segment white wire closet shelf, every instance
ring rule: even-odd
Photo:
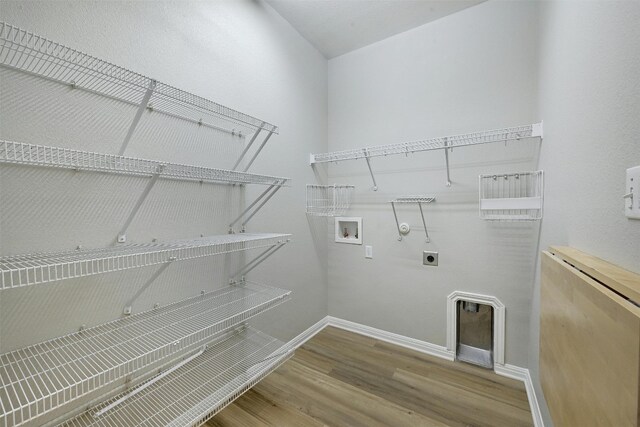
[[[492,221],[533,221],[542,219],[544,191],[543,171],[533,171],[529,172],[523,172],[500,174],[479,175],[479,210],[480,218]]]
[[[39,253],[0,257],[1,290],[93,275],[178,261],[285,244],[289,239],[291,234],[259,233],[240,233],[205,237],[194,239],[144,244],[132,244],[106,248],[48,253]]]
[[[163,178],[204,182],[225,183],[254,184],[284,186],[289,184],[290,180],[286,178],[255,174],[237,171],[178,164],[115,155],[24,143],[0,140],[0,163],[37,166],[122,174],[126,175],[149,176],[158,175]]]
[[[427,204],[435,202],[436,198],[427,196],[412,196],[403,196],[390,201],[393,211],[398,233],[398,241],[402,241],[404,235],[409,234],[409,225],[405,223],[400,224],[396,209],[396,204],[417,204],[419,208],[423,225],[425,230],[425,239],[426,243],[430,243],[430,238],[427,227],[422,204]]]
[[[319,216],[342,216],[349,208],[352,202],[355,190],[355,186],[351,185],[317,185],[307,184],[306,189],[306,213],[310,215]]]
[[[310,154],[310,164],[345,161],[350,160],[365,159],[373,182],[373,190],[377,192],[378,188],[370,162],[371,158],[376,157],[402,154],[406,155],[419,152],[437,150],[444,150],[445,157],[447,178],[446,182],[447,186],[451,185],[449,161],[449,153],[453,148],[498,142],[502,142],[533,138],[543,138],[543,122],[540,123],[472,133],[434,138],[417,141],[359,148],[326,153]]]
[[[246,328],[232,334],[228,338],[209,347],[202,354],[118,405],[98,416],[95,415],[120,397],[113,398],[61,425],[65,427],[83,427],[94,426],[99,427],[170,426],[174,427],[197,426],[205,422],[291,357],[294,353],[286,344],[252,328]]]
[[[274,307],[287,300],[290,295],[289,291],[249,282],[242,283],[187,299],[167,306],[138,314],[8,353],[0,355],[0,403],[2,411],[0,415],[0,425],[4,427],[19,426],[93,391],[158,362],[169,361],[184,352],[205,344],[218,335],[262,312]]]
[[[264,121],[193,94],[179,89],[65,46],[4,22],[0,22],[0,64],[6,67],[36,75],[44,78],[132,104],[168,114],[191,121],[200,125],[207,125],[207,117],[218,118],[252,130],[262,129],[270,133],[278,133],[277,127]]]
[[[538,137],[542,137],[542,123],[465,134],[427,139],[418,141],[392,144],[316,154],[311,154],[311,163],[334,162],[400,154],[409,154],[424,151],[449,149],[466,146]]]

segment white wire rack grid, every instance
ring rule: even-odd
[[[355,186],[351,185],[317,185],[307,184],[306,189],[306,213],[310,215],[321,216],[342,216],[349,208],[353,200],[355,190]]]
[[[425,239],[426,243],[430,243],[430,237],[428,231],[424,213],[422,206],[423,203],[427,204],[435,202],[436,198],[427,196],[419,196],[416,195],[412,196],[402,196],[388,202],[392,205],[392,208],[398,233],[398,241],[403,241],[403,234],[407,234],[408,231],[403,232],[401,225],[399,221],[396,209],[396,204],[417,204],[420,212],[422,221],[425,231]]]
[[[402,196],[404,197],[399,197],[389,202],[392,203],[430,203],[436,200],[435,197],[419,196]]]
[[[284,343],[252,328],[247,328],[232,335],[227,339],[212,346],[196,358],[98,417],[93,415],[121,397],[116,397],[95,407],[65,423],[63,427],[94,427],[173,426],[196,426],[205,422],[291,357],[293,353]]]
[[[204,98],[156,81],[150,78],[70,48],[4,22],[0,22],[0,65],[13,69],[36,75],[44,78],[136,105],[141,103],[150,89],[153,91],[146,107],[203,125],[209,117],[214,120],[221,119],[249,130],[263,129],[269,132],[278,133],[278,128],[259,119],[224,106]]]
[[[417,152],[433,150],[450,149],[458,147],[538,137],[542,137],[542,124],[533,124],[521,126],[443,137],[439,137],[418,141],[392,144],[317,154],[312,154],[310,163],[334,162],[400,154],[409,154]]]
[[[91,152],[55,147],[0,140],[0,163],[50,167],[99,172],[115,173],[127,175],[150,176],[157,174],[163,178],[219,183],[256,184],[283,186],[288,185],[290,180],[286,178],[227,170],[161,162],[109,154]]]
[[[289,291],[249,282],[242,283],[181,301],[167,306],[128,317],[8,353],[0,355],[0,377],[2,381],[0,389],[0,426],[7,427],[19,426],[106,385],[151,365],[206,343],[219,334],[255,316],[288,300],[290,296]]]
[[[543,194],[544,188],[543,171],[526,172],[499,174],[479,175],[479,213],[481,219],[496,221],[532,221],[541,219],[543,211]]]
[[[40,253],[0,257],[1,290],[93,275],[172,262],[272,246],[284,243],[290,240],[291,234],[257,233],[241,233],[206,237],[195,239],[143,244],[135,244],[96,249],[48,253]]]

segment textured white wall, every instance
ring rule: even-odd
[[[534,170],[540,142],[531,140],[457,149],[450,155],[453,186],[445,187],[444,152],[433,152],[390,158],[375,158],[372,162],[380,190],[373,193],[365,161],[345,162],[329,166],[329,183],[356,184],[356,201],[347,215],[363,216],[363,239],[365,245],[373,245],[374,259],[365,260],[363,247],[329,242],[329,314],[335,316],[445,346],[446,298],[454,289],[496,296],[506,305],[506,362],[527,367],[530,308],[539,223],[489,223],[478,218],[478,174]],[[533,123],[542,119],[537,113],[536,3],[530,2],[487,2],[329,61],[329,149],[335,150],[406,141]],[[389,200],[399,196],[414,194],[436,196],[438,201],[424,209],[432,243],[426,244],[417,206],[399,208],[399,219],[410,223],[413,231],[400,243]],[[440,251],[439,268],[422,266],[422,250]]]
[[[545,139],[540,158],[540,166],[546,173],[545,216],[542,226],[540,250],[545,250],[550,245],[568,245],[604,259],[636,272],[640,272],[640,221],[625,219],[622,196],[625,192],[625,169],[640,164],[640,53],[640,1],[609,2],[549,1],[541,3],[540,24],[540,55],[539,96],[540,114],[545,120]],[[538,376],[539,330],[539,278],[537,278],[533,299],[529,354],[531,371],[537,383]]]
[[[263,1],[55,1],[0,1],[1,19],[72,47],[279,125],[282,133],[273,137],[250,171],[293,178],[293,187],[282,189],[250,223],[247,231],[293,233],[295,240],[250,274],[251,279],[293,290],[294,300],[261,318],[259,324],[282,339],[291,338],[327,314],[326,277],[326,241],[315,239],[304,214],[305,184],[315,179],[306,162],[310,151],[326,151],[327,113],[327,61]],[[86,247],[109,246],[146,183],[145,179],[32,168],[2,167],[0,190],[5,198],[0,216],[2,255],[48,250],[71,249],[80,244]],[[69,89],[3,70],[0,138],[81,148],[101,152],[115,152],[135,112],[125,106],[70,93]],[[125,302],[157,268],[153,267],[36,287],[6,291],[0,295],[0,352],[76,330],[81,323],[89,326],[119,317]],[[222,186],[166,181],[157,184],[128,233],[130,243],[224,233],[229,220],[238,208],[241,192]],[[126,154],[226,168],[241,146],[236,138],[183,125],[180,130],[145,116]],[[148,309],[155,301],[166,303],[224,284],[241,257],[224,256],[172,264],[133,309]],[[247,188],[249,198],[264,188]],[[215,142],[221,151],[210,149]]]

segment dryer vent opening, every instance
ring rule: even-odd
[[[475,302],[459,300],[456,307],[457,329],[456,356],[457,360],[466,362],[481,366],[486,368],[493,369],[494,363],[493,351],[494,333],[493,329],[494,321],[494,311],[492,306]]]

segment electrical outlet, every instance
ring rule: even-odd
[[[438,266],[438,252],[428,251],[423,251],[423,265],[432,266]]]

